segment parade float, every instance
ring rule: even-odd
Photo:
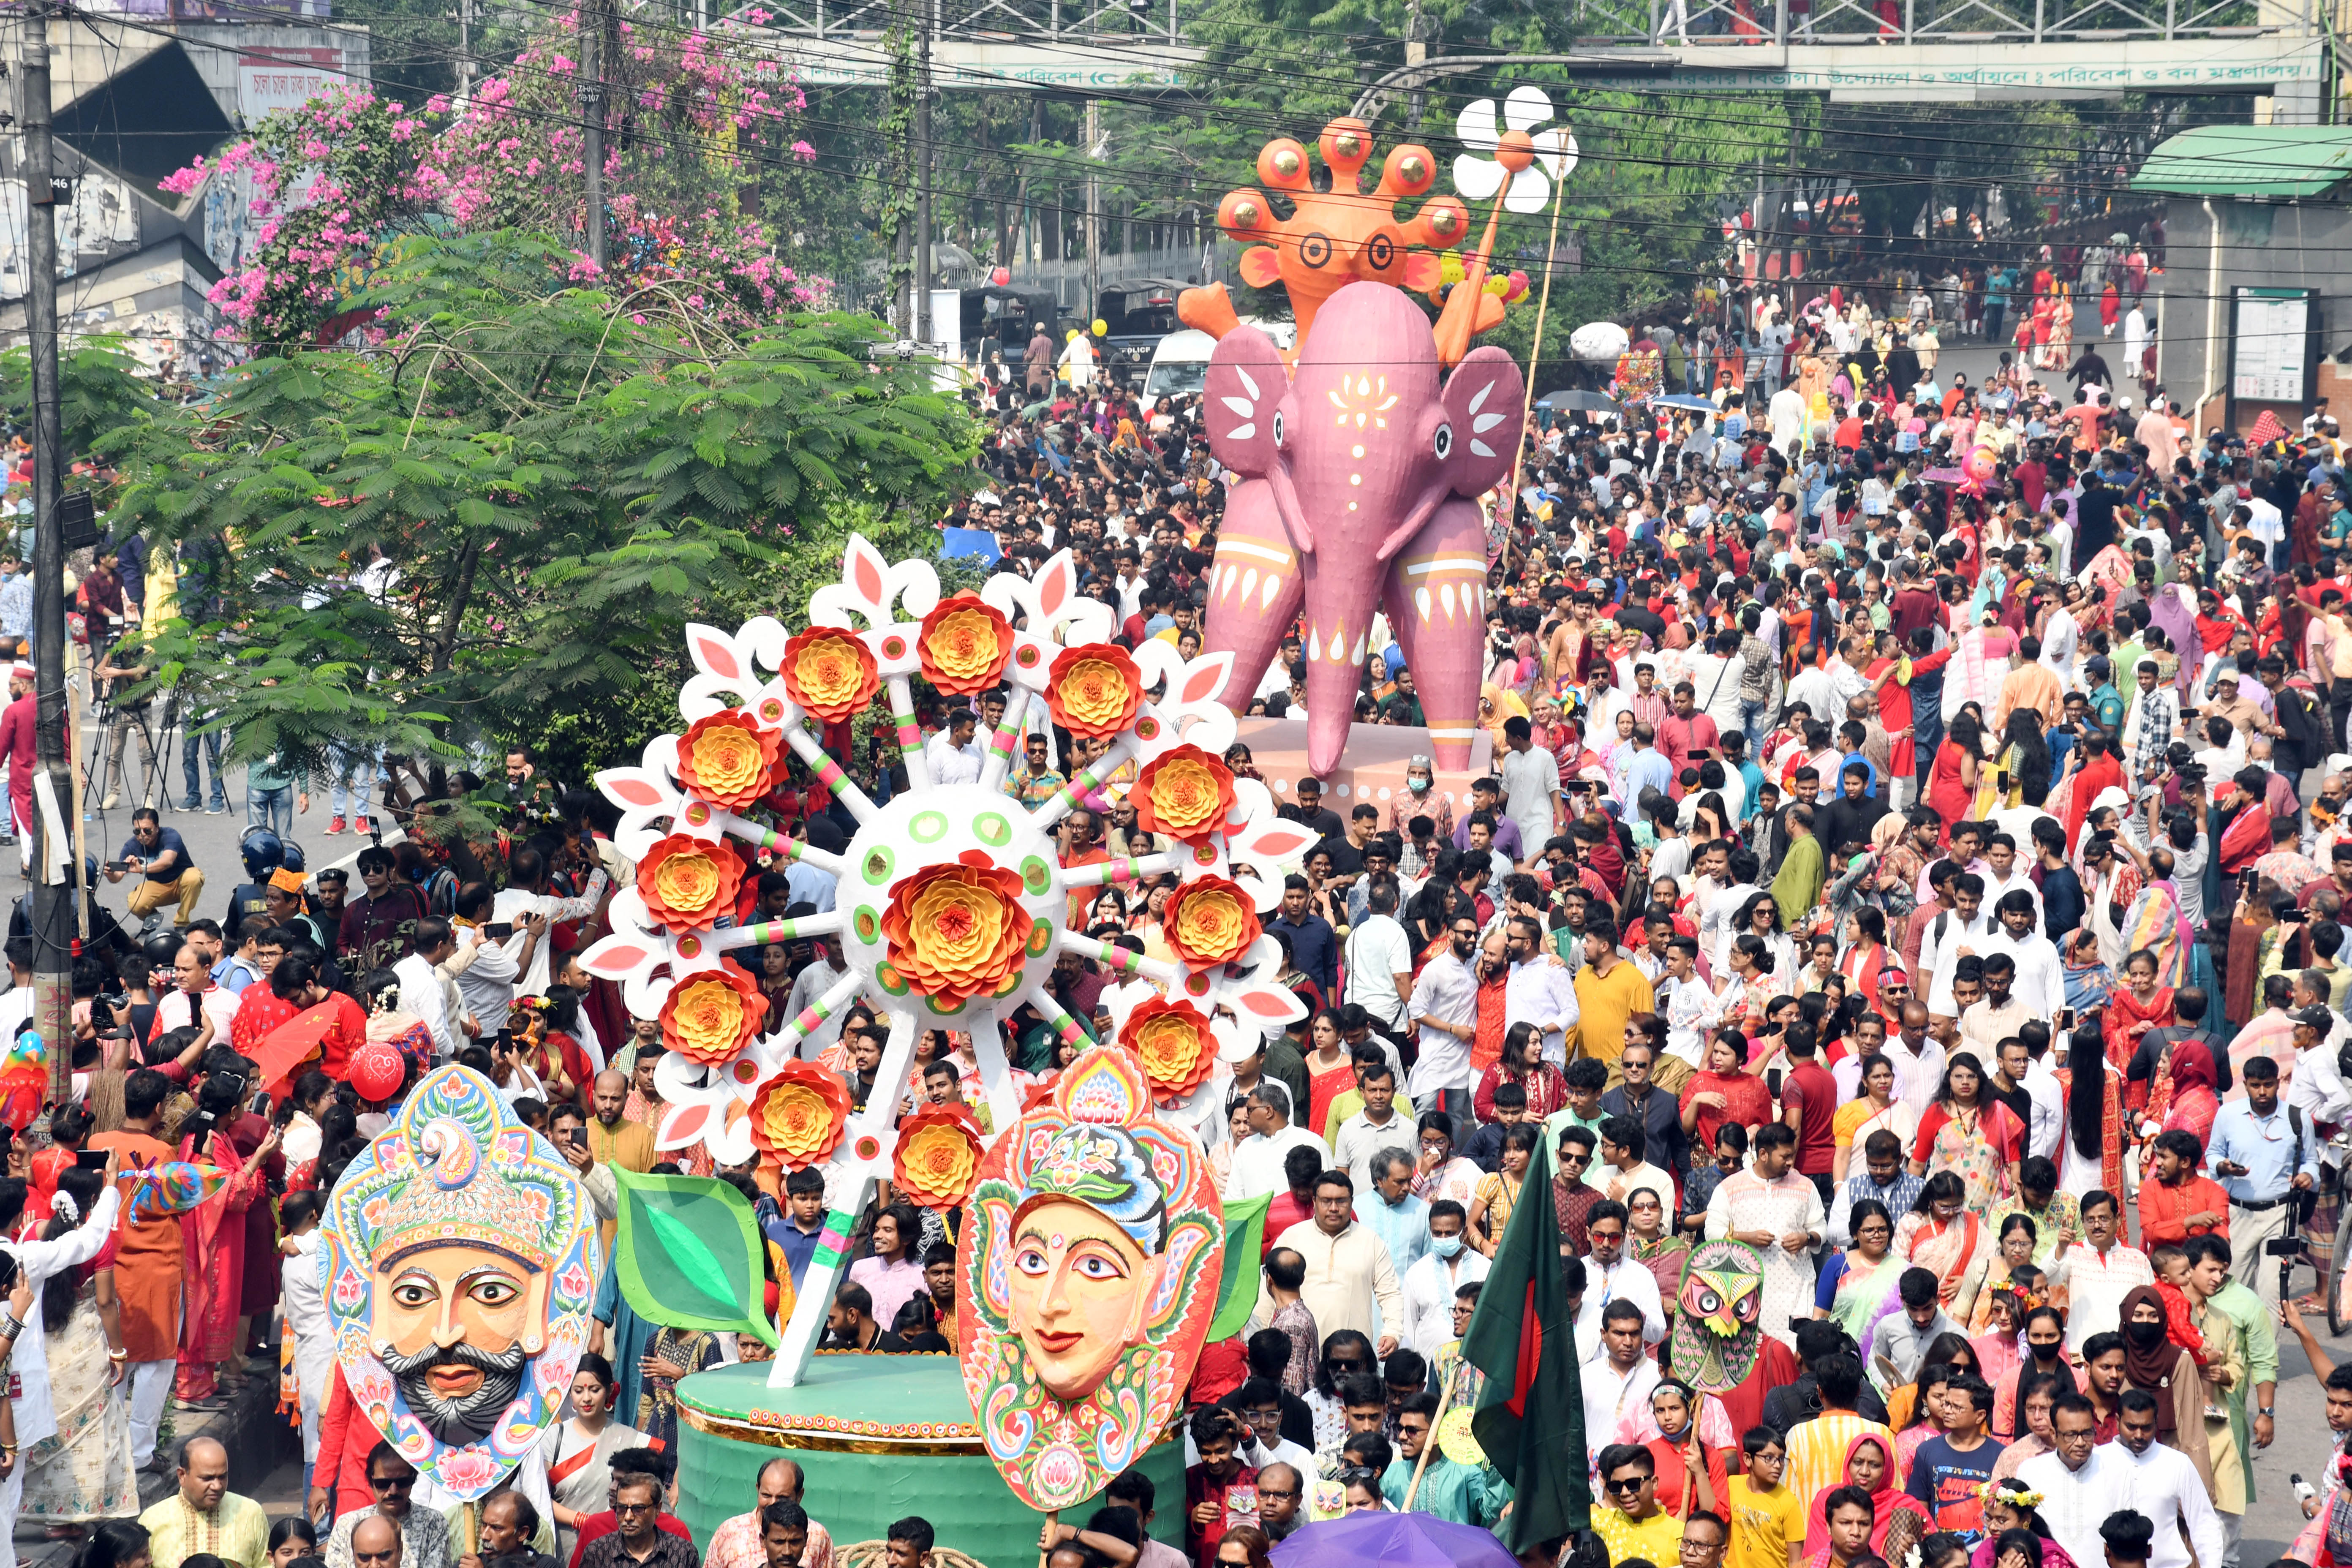
[[[815,594],[804,627],[761,617],[732,632],[690,626],[682,728],[596,783],[624,814],[614,840],[638,872],[610,906],[612,931],[583,955],[591,973],[618,982],[631,1013],[661,1023],[659,1150],[703,1147],[723,1166],[759,1159],[765,1178],[814,1167],[827,1183],[824,1229],[780,1327],[758,1322],[759,1247],[724,1209],[740,1199],[708,1181],[694,1210],[631,1184],[618,1249],[622,1286],[671,1322],[767,1334],[774,1360],[716,1368],[682,1380],[678,1510],[700,1539],[742,1506],[761,1464],[782,1454],[799,1461],[836,1542],[878,1539],[895,1518],[923,1513],[951,1544],[997,1568],[1034,1558],[1041,1511],[1081,1506],[1123,1468],[1140,1464],[1160,1488],[1161,1530],[1181,1531],[1182,1445],[1173,1425],[1223,1281],[1224,1223],[1196,1133],[1229,1046],[1301,1015],[1261,920],[1279,900],[1278,864],[1297,861],[1313,835],[1221,761],[1235,719],[1219,700],[1234,670],[1230,653],[1183,659],[1171,643],[1117,647],[1108,607],[1077,595],[1068,554],[948,598],[928,563],[890,561],[853,537],[839,582]],[[862,1214],[884,1179],[898,1200],[961,1215],[955,1359],[818,1350]],[[1181,879],[1164,924],[1171,957],[1134,954],[1069,929],[1074,894],[1166,871]],[[758,987],[725,953],[812,936],[838,940],[846,973],[800,1016],[772,1033]],[[918,678],[954,707],[1002,688],[1010,697],[975,784],[934,780],[917,719]],[[1171,851],[1064,868],[1053,835],[1063,816],[1114,779]],[[806,763],[858,826],[838,854],[777,833],[754,816],[793,756]],[[877,804],[821,749],[820,731],[879,703],[895,730],[909,787]],[[858,997],[878,1007],[888,1032],[878,1076],[860,1110],[833,1064],[803,1058],[802,1041]],[[1064,951],[1158,986],[1097,1042],[1045,984]],[[1047,802],[1026,808],[1003,788],[1033,710],[1100,752]],[[815,865],[836,878],[836,909],[807,919],[748,920],[751,855]],[[936,1029],[970,1037],[984,1108],[908,1106],[919,1036]],[[997,1022],[1024,1004],[1081,1053],[1046,1090],[1021,1082],[1006,1059]],[[1075,1309],[1077,1327],[1039,1325]]]
[[[1437,195],[1400,221],[1399,203],[1424,196],[1437,179],[1436,159],[1419,144],[1391,148],[1370,191],[1362,183],[1375,146],[1370,126],[1351,118],[1331,121],[1316,144],[1330,181],[1318,191],[1305,146],[1288,137],[1266,143],[1256,163],[1262,186],[1228,192],[1218,206],[1221,229],[1244,246],[1244,280],[1287,290],[1299,333],[1291,354],[1239,319],[1222,285],[1189,290],[1178,300],[1181,320],[1216,339],[1202,398],[1210,451],[1243,479],[1230,489],[1211,573],[1202,647],[1234,657],[1225,701],[1244,710],[1286,634],[1303,621],[1307,764],[1326,778],[1340,771],[1379,611],[1416,679],[1431,752],[1441,773],[1467,771],[1480,716],[1490,553],[1481,496],[1511,477],[1526,416],[1526,381],[1509,354],[1470,340],[1498,324],[1526,279],[1488,276],[1500,214],[1539,211],[1576,155],[1567,129],[1533,130],[1551,115],[1542,93],[1522,87],[1497,110],[1491,100],[1469,105],[1457,130],[1469,148],[1454,165],[1457,196]],[[1482,236],[1464,257],[1452,254],[1474,236],[1465,198],[1493,201]],[[1434,322],[1415,294],[1440,300]],[[1269,192],[1291,209],[1281,218]]]

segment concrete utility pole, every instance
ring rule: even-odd
[[[1100,181],[1094,165],[1098,158],[1099,132],[1099,100],[1087,99],[1086,111],[1086,146],[1087,162],[1086,226],[1086,299],[1083,307],[1081,331],[1088,331],[1097,312],[1100,286],[1101,240]]]
[[[64,546],[58,518],[63,461],[59,410],[58,258],[55,226],[47,5],[35,0],[26,8],[19,112],[27,205],[27,333],[32,386],[35,525],[33,635],[38,778],[35,794],[33,909],[34,1025],[47,1047],[51,1103],[70,1100],[73,1032],[70,1022],[70,979],[77,921],[73,901],[82,879],[69,845],[54,842],[52,830],[69,832],[79,810],[68,755],[65,647]]]
[[[606,0],[588,0],[580,9],[582,55],[578,99],[582,118],[586,214],[585,237],[587,254],[601,272],[606,264],[605,198],[604,186],[604,159]]]
[[[915,0],[919,9],[916,119],[917,206],[914,258],[914,303],[912,337],[920,342],[932,342],[939,336],[932,318],[931,295],[933,273],[933,166],[931,55],[936,0]]]

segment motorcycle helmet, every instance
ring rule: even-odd
[[[284,847],[278,835],[266,826],[256,826],[247,828],[240,839],[240,853],[249,881],[257,884],[265,883],[272,873],[284,863]]]
[[[283,840],[282,845],[280,865],[283,869],[299,874],[307,873],[307,857],[300,845],[293,840]]]
[[[169,973],[174,965],[179,950],[184,943],[182,939],[170,933],[161,933],[146,938],[141,946],[151,964],[159,972]]]

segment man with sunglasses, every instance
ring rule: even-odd
[[[1627,1444],[1612,1444],[1601,1451],[1599,1464],[1603,1506],[1594,1510],[1591,1520],[1613,1564],[1638,1558],[1656,1564],[1677,1562],[1685,1523],[1662,1509],[1655,1495],[1654,1458],[1646,1447]]]
[[[387,1442],[379,1442],[369,1456],[366,1474],[375,1501],[373,1509],[344,1513],[338,1521],[320,1551],[330,1568],[355,1568],[358,1527],[371,1520],[387,1521],[396,1529],[398,1568],[439,1568],[452,1560],[448,1527],[436,1511],[412,1507],[418,1471]]]

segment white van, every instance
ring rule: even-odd
[[[1152,411],[1160,398],[1199,395],[1204,387],[1206,372],[1216,341],[1200,330],[1184,329],[1164,336],[1154,349],[1139,402],[1145,414]],[[1243,323],[1262,330],[1286,353],[1295,345],[1297,330],[1293,321],[1244,318]]]

